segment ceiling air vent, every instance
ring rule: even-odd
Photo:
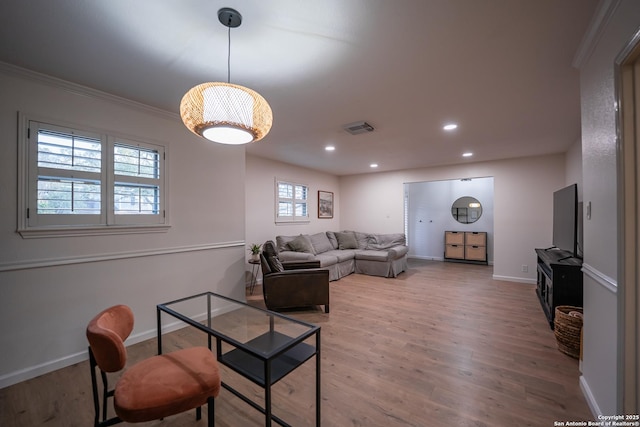
[[[364,121],[356,122],[344,125],[343,127],[349,134],[356,135],[369,132],[373,132],[374,130],[373,126]]]

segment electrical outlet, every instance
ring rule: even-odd
[[[522,272],[526,272],[524,273],[528,272],[528,265],[522,265]]]

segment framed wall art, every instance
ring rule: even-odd
[[[323,191],[318,190],[318,218],[333,218],[334,205],[333,198],[333,192]]]

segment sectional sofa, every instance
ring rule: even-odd
[[[276,236],[276,242],[279,258],[282,262],[293,261],[320,261],[320,266],[329,270],[329,280],[334,281],[354,272],[364,274],[385,277],[394,277],[407,269],[407,251],[406,238],[403,233],[391,234],[376,234],[353,231],[336,232],[328,231],[310,235],[306,234],[301,234],[297,236]]]

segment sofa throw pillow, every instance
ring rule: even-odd
[[[321,233],[317,233],[310,236],[311,243],[314,249],[316,254],[320,254],[334,249],[326,233],[322,232]]]
[[[278,252],[286,251],[290,250],[288,243],[296,238],[296,236],[277,236],[276,239],[277,246],[276,247]]]
[[[339,249],[343,250],[344,249],[358,249],[358,243],[355,236],[354,232],[334,232],[337,239]]]
[[[288,246],[292,251],[310,253],[315,255],[315,252],[310,240],[308,237],[301,234],[297,237],[289,242],[288,241]]]
[[[338,244],[337,239],[334,232],[330,231],[327,231],[326,234],[331,244],[333,249],[338,249],[339,245]]]

